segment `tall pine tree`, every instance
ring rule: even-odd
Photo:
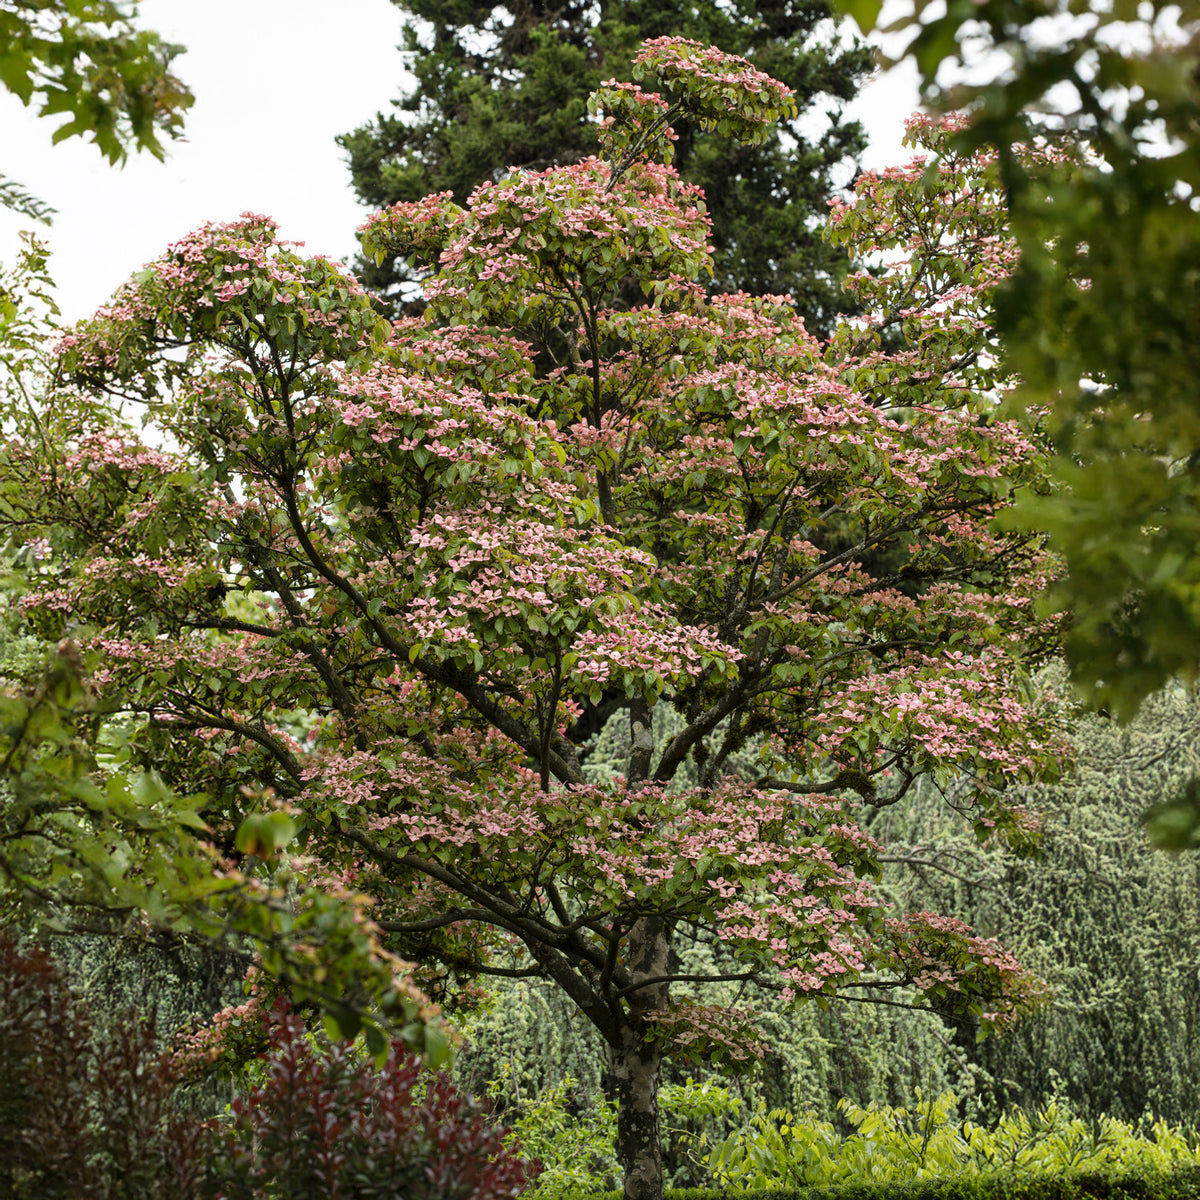
[[[348,153],[354,186],[363,203],[377,208],[447,190],[461,204],[474,187],[514,166],[535,169],[575,162],[596,151],[596,127],[586,120],[586,96],[605,78],[628,79],[633,50],[644,37],[685,36],[749,58],[757,67],[795,90],[800,118],[781,124],[762,146],[734,145],[729,139],[681,126],[675,161],[685,178],[704,187],[716,231],[715,291],[792,294],[811,331],[823,332],[833,314],[847,307],[839,285],[847,263],[843,249],[823,242],[820,231],[837,164],[852,161],[866,143],[860,124],[831,119],[814,137],[804,114],[852,99],[871,66],[869,50],[837,36],[826,0],[638,0],[550,3],[533,0],[393,0],[407,15],[403,47],[417,84],[386,113],[338,140]],[[360,261],[356,266],[365,283],[395,305],[416,294],[414,270],[402,260],[389,259],[380,266]]]

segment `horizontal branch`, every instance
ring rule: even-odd
[[[928,867],[966,884],[973,886],[988,882],[988,876],[984,875],[969,877],[955,871],[936,860],[917,858],[900,855],[878,856],[877,862],[915,866]]]
[[[493,914],[486,909],[479,909],[455,909],[421,921],[408,922],[398,921],[374,921],[385,932],[405,934],[433,931],[463,921],[489,922]]]
[[[451,968],[493,977],[508,978],[540,978],[543,974],[542,969],[537,966],[525,968],[509,968],[497,967],[465,959],[457,959],[441,955],[441,961]]]
[[[711,973],[693,974],[673,973],[650,977],[625,987],[614,994],[613,999],[620,1000],[641,989],[666,983],[691,982],[721,982],[732,981],[743,982],[755,979],[761,972],[752,970],[738,973]]]

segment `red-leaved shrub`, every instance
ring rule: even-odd
[[[539,1170],[506,1149],[484,1106],[458,1091],[445,1073],[428,1071],[397,1041],[382,1069],[343,1044],[314,1048],[299,1017],[280,1003],[271,1013],[262,1082],[232,1104],[232,1120],[203,1119],[188,1111],[176,1056],[158,1050],[153,1027],[132,1012],[109,1014],[104,1026],[64,982],[49,955],[38,949],[22,950],[0,930],[0,1200],[501,1200],[519,1195]]]
[[[537,1173],[538,1165],[525,1163],[503,1145],[504,1130],[493,1125],[484,1106],[459,1091],[444,1072],[430,1072],[397,1040],[383,1068],[365,1062],[345,1043],[314,1048],[299,1017],[280,1005],[272,1013],[264,1082],[233,1103],[234,1124],[226,1132],[220,1196],[227,1200],[284,1200],[313,1197],[329,1200],[497,1200],[519,1195]]]
[[[63,982],[52,959],[41,949],[20,950],[8,932],[0,931],[0,1196],[7,1200],[202,1200],[211,1194],[204,1181],[213,1132],[178,1104],[176,1076],[168,1058],[157,1047],[153,1026],[130,1012],[110,1014],[111,1020],[101,1028],[80,998]]]

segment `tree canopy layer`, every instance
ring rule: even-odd
[[[845,303],[838,286],[848,267],[843,249],[820,238],[836,166],[850,162],[865,145],[860,125],[833,120],[819,135],[804,115],[851,100],[872,64],[866,46],[845,44],[834,33],[827,0],[785,0],[773,4],[642,1],[594,4],[492,3],[395,0],[408,15],[403,50],[417,85],[387,113],[338,140],[348,152],[354,187],[363,202],[377,208],[448,190],[460,205],[481,180],[497,178],[512,166],[535,170],[576,163],[597,150],[597,128],[585,118],[588,94],[609,77],[629,80],[628,64],[640,39],[668,35],[686,36],[743,56],[793,89],[798,107],[757,145],[735,144],[684,119],[679,124],[676,165],[685,179],[701,187],[713,219],[715,291],[792,295],[812,331],[825,332]],[[413,270],[391,252],[379,263],[360,263],[364,283],[391,299],[415,294]]]
[[[180,793],[198,793],[224,868],[269,881],[286,866],[292,895],[362,893],[387,947],[421,961],[426,983],[448,995],[469,974],[538,975],[558,985],[606,1041],[628,1200],[657,1200],[662,1188],[656,1094],[664,1054],[750,1068],[762,1050],[749,1013],[696,1003],[683,951],[693,942],[718,948],[703,977],[764,983],[797,1000],[859,985],[901,989],[933,1008],[1003,1025],[1040,1001],[1039,987],[1001,947],[950,916],[890,913],[874,889],[881,848],[855,817],[901,801],[918,776],[946,788],[978,831],[1025,837],[1028,816],[1010,802],[1016,782],[1054,772],[1062,752],[1053,710],[1022,683],[1052,634],[1029,611],[1046,569],[1039,538],[993,527],[1018,490],[1041,485],[1044,467],[1031,430],[999,418],[988,296],[1013,262],[993,163],[956,156],[932,123],[913,134],[946,155],[928,187],[920,163],[867,178],[833,214],[834,237],[857,253],[897,251],[892,269],[853,281],[864,312],[819,344],[784,301],[708,293],[710,223],[696,190],[667,165],[676,121],[753,142],[795,104],[788,89],[740,59],[680,38],[646,42],[633,66],[664,93],[613,83],[596,94],[603,156],[481,183],[461,207],[448,192],[381,211],[363,232],[368,253],[407,252],[437,266],[423,316],[390,325],[339,266],[300,255],[258,214],[190,233],[63,340],[53,430],[5,444],[6,525],[37,546],[21,610],[48,637],[72,627],[104,716],[129,722],[131,742]],[[586,732],[617,706],[628,713],[628,758],[621,776],[589,783]],[[149,446],[114,411],[119,400],[138,405],[165,440]],[[755,778],[727,774],[727,761],[761,737]],[[683,718],[657,739],[653,712],[669,705]]]
[[[406,965],[382,949],[359,896],[345,890],[318,889],[298,898],[287,865],[278,864],[269,882],[217,860],[206,823],[196,814],[205,797],[179,795],[130,742],[137,729],[114,714],[114,703],[101,703],[76,644],[59,625],[52,628],[22,618],[20,601],[45,564],[50,542],[40,538],[21,496],[21,472],[6,469],[32,455],[54,469],[44,455],[57,439],[72,439],[94,419],[77,405],[62,409],[46,396],[54,348],[61,335],[44,245],[29,234],[13,268],[0,272],[0,447],[0,676],[0,917],[42,937],[55,931],[104,935],[171,931],[208,949],[231,949],[243,959],[257,951],[260,966],[297,997],[323,1004],[346,1029],[356,1029],[369,1007],[373,1042],[386,1045],[385,1028],[437,1063],[449,1049],[423,997],[410,983]],[[252,815],[234,834],[234,845],[267,860],[294,832],[294,824],[284,812],[268,811]],[[120,492],[97,496],[102,511]],[[103,401],[102,425],[112,416]]]

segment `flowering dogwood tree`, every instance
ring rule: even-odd
[[[893,250],[892,266],[854,281],[869,317],[845,322],[826,346],[809,337],[785,300],[705,295],[709,229],[701,196],[667,165],[675,112],[749,139],[790,104],[785,90],[741,61],[675,38],[644,44],[637,65],[663,92],[612,86],[597,95],[607,157],[480,185],[464,209],[439,195],[377,214],[362,230],[368,251],[401,248],[436,266],[424,317],[389,327],[340,268],[281,242],[264,216],[207,226],[182,239],[62,343],[61,370],[77,387],[142,405],[162,448],[63,393],[57,442],[9,455],[48,550],[25,613],[47,631],[72,623],[109,710],[140,716],[145,747],[177,789],[207,794],[203,815],[230,855],[271,798],[293,816],[308,888],[351,887],[374,898],[373,918],[397,950],[426,964],[430,988],[476,973],[540,975],[561,987],[606,1039],[628,1198],[661,1194],[656,1094],[663,1055],[702,1056],[739,1068],[760,1052],[749,1014],[704,1007],[689,944],[717,946],[715,979],[764,980],[798,999],[869,985],[917,988],[934,1008],[975,1007],[989,1022],[1008,1022],[1038,995],[1009,954],[956,921],[924,913],[890,917],[875,891],[881,847],[857,818],[900,800],[915,777],[930,774],[979,826],[1020,834],[1026,819],[1005,802],[1012,783],[1050,770],[1058,750],[1052,726],[1021,682],[1041,631],[1030,613],[1044,571],[1037,543],[991,526],[1016,489],[1039,481],[1042,462],[1024,430],[993,418],[999,380],[988,351],[988,294],[1012,263],[987,162],[945,156],[927,189],[921,163],[860,181],[855,203],[834,208],[832,233],[858,253]],[[610,786],[587,783],[587,731],[619,707],[629,714],[628,769]],[[756,778],[732,777],[725,765],[747,742],[760,745]],[[676,733],[655,742],[655,706],[677,709]]]

